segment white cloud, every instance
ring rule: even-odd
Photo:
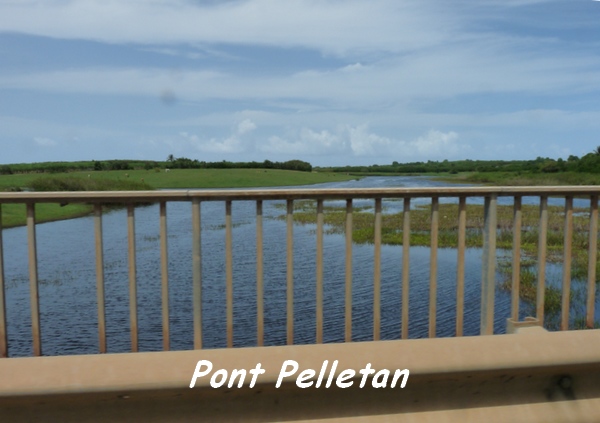
[[[309,155],[313,156],[318,155],[342,155],[348,153],[347,141],[339,134],[334,134],[326,130],[318,132],[308,128],[303,128],[297,133],[291,133],[286,136],[271,136],[266,143],[258,145],[258,150],[265,153],[291,155]]]
[[[436,130],[432,130],[414,139],[408,141],[386,137],[370,131],[368,125],[363,124],[358,126],[340,126],[334,133],[326,130],[316,131],[305,127],[297,133],[290,133],[285,136],[271,136],[266,143],[258,146],[259,151],[272,154],[304,156],[323,156],[335,159],[352,156],[356,158],[375,158],[391,162],[392,157],[410,160],[426,160],[434,158],[450,159],[459,157],[469,150],[468,146],[459,143],[459,136],[455,131],[443,132]]]
[[[53,147],[57,145],[56,141],[52,139],[44,137],[34,137],[34,141],[38,146],[45,147]]]
[[[400,51],[434,45],[450,36],[453,25],[417,0],[374,0],[370,1],[352,0],[317,1],[313,0],[245,0],[205,4],[184,0],[127,1],[104,0],[70,1],[33,0],[0,4],[0,27],[4,30],[59,38],[96,40],[112,43],[168,44],[173,43],[227,43],[273,45],[285,47],[306,47],[339,54],[350,51],[378,50]]]
[[[351,148],[354,155],[357,156],[371,156],[384,155],[394,148],[394,143],[388,138],[377,135],[368,131],[368,125],[362,125],[357,127],[349,127],[348,130]]]
[[[234,131],[231,135],[223,139],[214,138],[204,139],[200,138],[198,135],[189,133],[185,131],[179,133],[180,137],[185,140],[196,149],[202,152],[224,154],[232,154],[241,153],[245,151],[249,148],[248,144],[243,142],[244,135],[256,130],[257,126],[251,119],[245,119],[239,122]]]
[[[426,134],[415,139],[409,142],[407,148],[416,150],[421,157],[456,157],[459,152],[463,149],[457,142],[458,138],[458,134],[454,132],[443,133],[443,132],[435,130],[431,130]]]
[[[255,123],[251,120],[249,119],[245,119],[238,124],[237,133],[240,135],[250,132],[256,129],[257,127]]]

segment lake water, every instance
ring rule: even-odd
[[[40,224],[37,228],[42,345],[44,355],[85,354],[98,352],[94,235],[94,224],[92,216],[72,220]],[[157,205],[136,208],[139,350],[144,351],[162,350],[160,281],[159,213]],[[204,346],[210,348],[226,347],[225,306],[225,208],[223,202],[203,202],[202,207],[203,320]],[[191,203],[168,203],[171,348],[175,350],[193,349],[192,316]],[[130,350],[126,210],[117,210],[105,214],[103,220],[108,352],[125,352]],[[250,346],[256,344],[255,202],[233,202],[234,346]],[[276,201],[264,202],[265,345],[283,345],[286,341],[286,223],[277,219],[283,212]],[[10,356],[32,355],[26,228],[4,229],[4,243],[9,351]],[[313,226],[294,225],[294,277],[295,343],[312,343],[315,339],[315,272],[316,238]],[[324,236],[324,338],[326,342],[342,342],[344,334],[345,236],[333,234]],[[373,245],[353,245],[353,340],[372,340],[373,261]],[[402,246],[383,246],[382,251],[382,316],[381,339],[396,339],[400,337]],[[429,247],[411,247],[409,330],[410,338],[426,337],[428,329]],[[455,333],[456,273],[456,249],[438,249],[438,287],[437,336],[451,336]],[[481,262],[481,249],[468,249],[466,255],[465,296],[465,335],[477,335],[479,330]],[[409,187],[446,186],[454,185],[418,177],[369,177],[362,180],[314,185],[310,188]],[[496,290],[495,333],[503,333],[510,310],[510,293]],[[402,201],[384,201],[387,213],[401,210]],[[372,200],[355,200],[355,205],[372,205]],[[429,199],[416,199],[414,203],[427,203]]]

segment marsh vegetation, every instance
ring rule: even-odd
[[[575,326],[582,326],[586,291],[585,283],[588,274],[589,208],[575,207],[573,213],[572,256],[571,277],[572,281],[571,302]],[[539,205],[523,204],[522,209],[520,276],[520,297],[530,310],[534,310],[537,293],[537,259],[539,243]],[[499,288],[510,292],[512,279],[513,217],[514,209],[512,205],[498,205],[497,210],[497,247],[499,251],[497,262]],[[561,267],[563,261],[564,233],[565,219],[564,206],[548,206],[547,249],[546,260],[549,265]],[[431,246],[431,206],[426,204],[417,204],[410,210],[410,247]],[[439,248],[458,248],[458,205],[441,203],[439,207],[438,244]],[[361,206],[353,208],[352,223],[352,239],[355,244],[373,244],[375,236],[374,229],[374,212],[372,207]],[[484,211],[482,205],[468,204],[467,210],[465,241],[467,248],[483,248],[483,233]],[[386,213],[385,208],[382,217],[381,241],[385,245],[403,245],[403,212]],[[557,324],[560,311],[562,294],[559,281],[551,279],[546,281],[545,300],[546,323],[551,327]],[[324,210],[325,233],[345,234],[346,210],[345,206],[325,205]],[[317,225],[316,201],[301,201],[294,204],[294,222],[306,225]],[[596,258],[596,275],[600,275],[599,254]]]

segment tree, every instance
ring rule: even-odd
[[[166,161],[169,162],[173,162],[175,159],[173,154],[169,154]]]

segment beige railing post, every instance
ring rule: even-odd
[[[381,237],[382,213],[382,199],[378,197],[375,201],[374,241],[374,283],[373,318],[373,340],[380,340],[381,316]]]
[[[227,331],[227,348],[233,348],[233,256],[232,251],[233,247],[232,232],[232,202],[227,200],[225,204],[226,208],[225,222],[226,238],[226,258],[225,262],[226,278],[226,309]]]
[[[2,204],[0,204],[0,358],[4,358],[8,357],[8,341],[6,319],[6,309],[5,286],[4,265],[3,246],[2,231],[3,233],[2,218]]]
[[[163,350],[167,352],[170,348],[170,330],[169,307],[169,284],[168,261],[168,242],[167,219],[167,204],[165,201],[161,201],[159,210],[160,230],[161,262],[161,288],[162,320]]]
[[[568,195],[565,199],[565,218],[564,235],[563,258],[562,297],[561,306],[562,308],[561,321],[560,330],[567,330],[569,326],[570,296],[571,274],[572,250],[573,217],[573,197]]]
[[[513,216],[513,242],[512,247],[513,251],[512,262],[512,279],[511,302],[511,317],[514,321],[518,321],[519,317],[520,267],[521,269],[521,240],[522,218],[522,199],[519,195],[514,197]]]
[[[456,316],[456,336],[463,336],[464,305],[465,259],[466,237],[466,197],[462,196],[459,198],[458,215],[458,234],[457,257],[457,286],[456,293],[457,297]]]
[[[95,238],[96,266],[97,305],[98,321],[99,353],[107,353],[106,332],[105,297],[104,274],[103,249],[102,207],[99,203],[94,206]]]
[[[138,352],[138,329],[137,306],[137,283],[136,260],[135,220],[134,209],[134,204],[128,204],[127,209],[128,235],[128,249],[129,271],[129,287],[130,309],[131,352]]]
[[[317,241],[316,250],[316,342],[320,344],[323,342],[323,227],[324,223],[323,204],[323,200],[320,198],[317,202],[317,216],[316,243]]]
[[[352,276],[352,250],[353,212],[352,199],[346,199],[346,206],[345,237],[346,242],[345,247],[346,254],[345,259],[345,342],[352,342]]]
[[[33,354],[40,357],[42,353],[39,304],[38,275],[36,236],[35,207],[35,203],[30,202],[26,204],[27,216],[27,223],[29,259],[30,292],[31,312],[31,318],[33,342]]]
[[[262,200],[257,200],[256,203],[256,276],[257,280],[256,291],[257,313],[257,346],[263,346],[264,342],[264,304],[263,269],[263,204]]]
[[[494,306],[495,284],[496,243],[497,217],[497,195],[485,196],[484,215],[483,248],[481,312],[480,335],[489,335],[493,334],[494,326]]]
[[[403,231],[402,266],[402,307],[401,330],[401,335],[402,339],[408,339],[409,333],[409,299],[410,277],[410,204],[411,200],[410,197],[405,197],[403,207]]]
[[[293,266],[294,262],[293,251],[293,200],[287,200],[286,204],[287,208],[287,228],[286,247],[287,255],[286,259],[287,265],[286,303],[287,307],[286,313],[287,315],[287,345],[293,345],[294,341],[294,272]]]
[[[546,262],[547,240],[548,212],[548,196],[540,196],[540,214],[539,229],[538,252],[537,266],[538,274],[537,288],[536,309],[536,317],[543,325],[544,319],[545,295],[545,278]]]
[[[439,216],[439,197],[432,197],[431,210],[431,232],[430,255],[430,272],[429,295],[429,338],[436,338],[437,305],[437,260]]]
[[[595,310],[596,277],[597,255],[598,220],[598,195],[592,195],[590,199],[590,212],[589,235],[588,264],[587,298],[586,311],[586,326],[589,328],[593,328],[595,324],[594,320]]]
[[[201,248],[201,226],[200,199],[195,196],[192,200],[192,278],[193,290],[192,290],[194,341],[194,349],[202,349],[202,271]]]

